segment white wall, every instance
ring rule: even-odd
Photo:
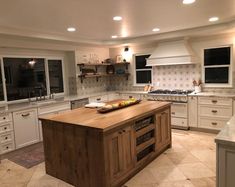
[[[153,67],[153,84],[155,88],[162,88],[166,89],[170,88],[187,89],[193,89],[192,82],[193,79],[197,79],[201,78],[201,69],[203,61],[203,48],[216,47],[231,44],[235,45],[235,33],[233,34],[221,35],[210,37],[200,37],[189,39],[189,43],[194,51],[197,58],[198,65],[180,65],[160,67]],[[146,45],[140,45],[128,46],[132,54],[150,54],[156,49],[157,43]],[[139,90],[143,88],[135,87],[133,85],[133,76],[134,70],[133,59],[131,59],[131,70],[132,76],[128,83],[125,83],[124,85],[120,85],[117,87],[126,90]],[[223,89],[219,88],[205,88],[204,91],[216,91],[235,92],[235,81],[233,81],[233,88],[227,88]],[[120,47],[116,48],[110,48],[110,56],[113,58],[123,53],[124,47]],[[235,47],[233,47],[233,56],[234,56],[232,64],[233,64],[233,70],[235,70],[234,60],[235,56]],[[157,86],[157,82],[160,82],[160,86]],[[118,82],[116,80],[116,85]],[[171,75],[170,77],[169,72]],[[234,78],[235,80],[235,75]]]

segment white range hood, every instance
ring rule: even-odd
[[[156,49],[147,60],[147,66],[156,66],[171,65],[190,64],[195,64],[195,57],[193,51],[190,46],[189,46],[187,41],[183,40],[179,40],[181,41],[166,42],[160,43]]]

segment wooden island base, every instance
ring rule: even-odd
[[[119,187],[122,185],[164,151],[171,146],[170,109],[170,102],[144,101],[139,104],[123,109],[105,114],[100,114],[94,109],[80,108],[61,114],[41,117],[43,133],[45,156],[46,173],[60,179],[77,187]]]

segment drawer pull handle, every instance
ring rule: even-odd
[[[99,101],[102,99],[100,98],[95,99],[98,101]]]
[[[213,110],[210,112],[214,113],[217,113],[217,110]]]
[[[21,115],[22,117],[26,117],[30,115],[30,113],[26,113],[28,114],[23,114]]]
[[[212,100],[212,103],[217,103],[219,101],[215,100]]]
[[[129,98],[132,98],[132,96],[129,96]]]
[[[122,134],[122,132],[120,131],[117,133]]]
[[[215,126],[218,124],[215,122],[210,123]]]
[[[175,115],[175,112],[171,112],[171,114]]]

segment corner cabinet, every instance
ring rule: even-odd
[[[38,122],[37,109],[27,109],[29,110],[25,110],[17,112],[13,112],[13,120],[15,135],[15,140],[16,148],[20,148],[25,146],[39,142],[39,127]]]

